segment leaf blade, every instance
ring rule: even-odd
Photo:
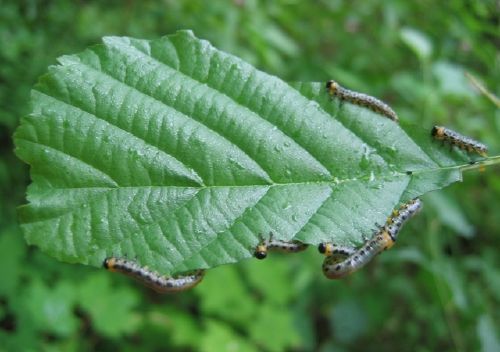
[[[137,257],[139,262],[165,274],[232,263],[250,257],[261,236],[273,232],[276,238],[286,240],[296,239],[312,244],[327,241],[356,246],[369,236],[376,222],[381,224],[399,202],[445,186],[461,178],[458,166],[465,161],[464,155],[441,152],[420,127],[409,133],[393,122],[368,110],[330,98],[320,83],[303,83],[290,86],[277,78],[258,71],[240,59],[220,51],[185,30],[174,35],[151,41],[111,37],[79,54],[60,58],[60,65],[52,67],[33,90],[33,113],[25,118],[16,132],[16,154],[31,165],[33,182],[28,191],[29,204],[20,208],[20,216],[27,241],[62,261],[99,265],[107,255]]]

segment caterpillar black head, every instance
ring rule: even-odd
[[[329,246],[331,246],[327,243],[321,243],[318,245],[318,249],[319,253],[324,254],[326,254],[327,251]]]
[[[343,247],[335,246],[331,243],[323,243],[325,242],[318,244],[318,252],[328,257],[333,255],[336,254],[342,254],[344,249]]]
[[[109,270],[113,268],[115,265],[116,259],[113,257],[106,257],[103,262],[103,266],[104,268]]]
[[[333,80],[328,80],[326,84],[326,88],[328,92],[330,95],[334,95],[336,92],[338,88],[338,83]]]
[[[267,252],[268,250],[266,245],[262,243],[258,245],[255,250],[254,255],[257,259],[265,259],[267,256]]]
[[[444,128],[440,126],[435,126],[432,128],[431,135],[437,139],[440,139],[444,137],[445,133]]]

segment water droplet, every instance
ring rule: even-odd
[[[144,155],[144,151],[141,149],[131,149],[133,148],[129,149],[129,154],[133,157],[142,157]]]
[[[139,212],[137,215],[137,221],[140,223],[144,224],[148,223],[149,217],[149,215],[147,211],[142,211],[144,212]]]
[[[311,101],[307,104],[310,106],[316,109],[316,110],[320,110],[320,106],[318,102],[314,101]]]
[[[368,146],[365,144],[364,144],[360,163],[359,164],[361,168],[368,168],[371,162],[371,157],[374,151]]]
[[[229,163],[233,165],[238,169],[244,169],[245,167],[241,164],[239,160],[233,157],[229,158]]]
[[[366,144],[364,145],[363,146],[363,152],[365,157],[369,159],[370,158],[372,153],[372,149],[368,146]]]
[[[296,222],[298,220],[298,216],[295,214],[293,214],[291,218],[292,220],[292,221]]]
[[[375,175],[373,171],[372,172],[371,170],[370,175],[369,181],[372,182],[375,180]]]

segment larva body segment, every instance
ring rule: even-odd
[[[336,82],[330,79],[326,84],[326,88],[328,92],[331,96],[336,96],[342,100],[348,101],[353,104],[365,107],[375,112],[385,116],[394,121],[397,122],[399,121],[398,116],[390,106],[378,99],[369,95],[349,90],[341,86]]]
[[[302,251],[306,249],[308,245],[298,241],[286,241],[273,239],[273,235],[271,232],[268,239],[262,239],[255,249],[254,256],[258,259],[263,259],[267,257],[267,251],[276,251],[286,253],[293,253]]]
[[[194,287],[203,280],[204,270],[197,270],[188,275],[180,275],[176,277],[165,277],[151,270],[146,267],[142,267],[134,261],[123,258],[108,257],[104,260],[103,265],[109,271],[122,273],[132,277],[146,286],[151,288],[159,293],[167,293],[183,291]]]
[[[393,212],[391,216],[383,227],[376,233],[374,237],[366,242],[360,249],[356,250],[346,258],[340,261],[338,255],[329,256],[324,260],[322,268],[325,276],[331,279],[337,279],[342,278],[366,265],[369,262],[377,255],[383,251],[392,247],[397,239],[399,232],[406,221],[417,213],[422,208],[422,202],[417,198],[403,205],[398,210]]]
[[[375,256],[384,250],[390,248],[394,242],[386,231],[383,231],[367,242],[359,249],[343,260],[339,261],[337,256],[330,256],[325,258],[322,268],[324,275],[330,279],[338,279],[346,276],[362,267],[372,260]]]
[[[488,149],[487,146],[471,138],[462,135],[454,131],[442,126],[434,126],[431,132],[431,134],[436,140],[440,140],[449,143],[453,146],[457,146],[457,147],[470,153],[473,152],[478,154],[486,158]]]
[[[320,243],[318,247],[318,251],[328,257],[333,256],[338,256],[338,255],[346,257],[352,255],[356,250],[355,248],[344,246],[338,246],[331,243]]]
[[[396,242],[399,233],[403,225],[413,216],[421,210],[422,206],[422,202],[420,199],[416,198],[407,203],[400,207],[400,209],[393,212],[391,217],[387,221],[383,229],[385,229],[391,238],[393,242]]]

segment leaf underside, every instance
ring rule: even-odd
[[[108,256],[126,256],[165,274],[236,262],[251,256],[262,235],[284,240],[296,239],[310,244],[326,241],[356,247],[371,235],[376,223],[383,223],[392,210],[403,202],[461,179],[459,167],[469,160],[464,154],[444,148],[430,139],[429,131],[416,126],[401,126],[385,117],[366,109],[328,96],[322,83],[299,83],[290,85],[251,66],[238,58],[218,50],[188,31],[180,31],[174,35],[151,41],[120,37],[105,37],[104,44],[94,46],[79,54],[59,58],[59,65],[50,67],[32,91],[33,112],[22,121],[15,135],[16,154],[31,166],[32,183],[28,190],[28,204],[19,208],[20,218],[27,241],[60,260],[98,266]]]

